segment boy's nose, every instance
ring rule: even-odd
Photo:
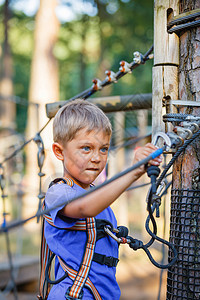
[[[91,161],[94,162],[99,162],[100,160],[100,156],[98,152],[94,152],[91,158]]]

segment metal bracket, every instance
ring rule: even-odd
[[[181,100],[172,100],[166,99],[165,101],[165,105],[169,105],[173,104],[173,105],[178,107],[181,106],[189,106],[200,107],[200,102],[195,101]]]

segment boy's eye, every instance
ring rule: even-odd
[[[90,151],[90,147],[89,146],[85,146],[81,148],[83,149],[83,150],[87,152]]]
[[[101,152],[106,153],[108,151],[108,147],[103,147],[102,149],[101,147]]]

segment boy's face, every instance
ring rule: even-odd
[[[69,176],[77,182],[80,186],[87,189],[90,185],[102,171],[105,166],[107,161],[108,151],[110,144],[110,135],[108,135],[103,131],[92,130],[89,133],[87,127],[78,131],[73,140],[67,142],[63,148],[62,155],[63,153],[64,175],[65,177]]]

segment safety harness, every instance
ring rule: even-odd
[[[40,285],[39,287],[40,295],[37,296],[39,300],[46,300],[48,296],[52,284],[57,284],[69,276],[69,277],[73,282],[72,286],[66,291],[65,298],[69,300],[78,299],[82,299],[83,295],[83,288],[85,287],[89,289],[93,295],[95,300],[100,300],[102,299],[97,290],[89,278],[89,272],[91,267],[92,261],[96,262],[103,265],[104,264],[110,267],[116,267],[119,260],[113,257],[100,254],[94,252],[96,243],[98,240],[106,236],[108,232],[105,231],[105,228],[110,231],[113,230],[113,226],[109,221],[101,219],[97,219],[93,217],[89,217],[83,220],[78,220],[75,225],[69,228],[64,228],[64,230],[77,230],[86,232],[87,236],[87,240],[81,263],[78,271],[71,268],[61,257],[57,256],[59,262],[65,273],[62,277],[58,279],[53,281],[50,279],[51,265],[53,258],[54,260],[55,255],[49,248],[44,235],[44,227],[45,225],[44,220],[46,220],[51,226],[56,227],[50,215],[44,213],[43,218],[42,230],[41,249],[41,254],[40,261],[41,265],[40,276]],[[51,182],[50,187],[55,184],[59,183],[63,183],[67,184],[72,187],[74,183],[70,178],[58,178]],[[43,203],[43,210],[45,207],[45,203]]]

